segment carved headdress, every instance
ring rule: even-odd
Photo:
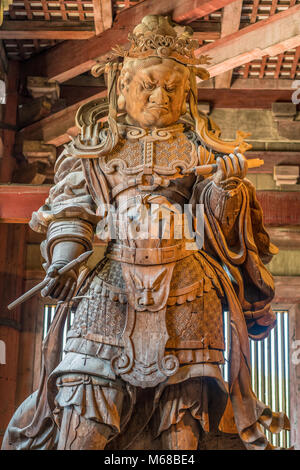
[[[210,76],[208,71],[199,65],[209,63],[208,56],[197,56],[195,52],[199,46],[198,41],[193,39],[193,31],[191,27],[178,25],[174,23],[167,17],[156,15],[149,15],[144,17],[140,24],[135,27],[132,33],[128,34],[129,48],[117,46],[113,48],[110,63],[98,63],[90,70],[93,76],[98,77],[104,73],[107,78],[108,100],[95,100],[84,105],[79,109],[76,118],[76,125],[81,128],[95,125],[99,119],[108,113],[108,129],[105,140],[100,144],[87,146],[80,141],[80,137],[76,138],[71,144],[73,154],[86,158],[98,157],[111,151],[116,145],[119,139],[117,120],[117,82],[124,63],[130,60],[141,60],[153,57],[158,57],[162,59],[171,59],[180,63],[187,67],[190,73],[189,80],[190,85],[189,104],[190,113],[195,125],[195,130],[204,148],[208,148],[209,153],[232,153],[237,146],[242,153],[250,147],[244,140],[246,134],[238,131],[236,140],[231,142],[222,141],[219,137],[221,131],[216,124],[211,122],[204,114],[199,113],[197,104],[198,94],[196,80],[196,76],[203,80],[207,80]]]
[[[209,79],[209,74],[203,67],[194,67],[208,63],[208,56],[195,57],[195,51],[199,46],[199,42],[192,38],[193,34],[192,28],[188,26],[181,26],[171,22],[169,17],[154,15],[148,15],[143,18],[140,24],[135,27],[132,33],[128,35],[130,45],[129,49],[123,47],[117,46],[113,48],[113,57],[116,59],[145,59],[151,57],[167,58],[172,59],[186,66],[194,66],[193,70],[198,76],[204,80]],[[107,64],[97,64],[92,69],[92,75],[99,76],[107,68]]]

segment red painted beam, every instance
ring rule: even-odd
[[[31,185],[12,185],[0,185],[0,222],[5,223],[27,223],[30,219],[33,211],[36,211],[44,202],[48,196],[51,185],[43,185],[39,186]],[[292,225],[300,225],[300,192],[294,191],[287,192],[277,191],[257,191],[258,199],[262,207],[264,214],[264,221],[265,225],[273,226]]]
[[[213,108],[229,108],[266,109],[271,109],[273,102],[291,102],[294,89],[281,90],[275,89],[270,90],[246,89],[212,89],[199,87],[198,90],[198,97],[199,101],[208,101]]]
[[[31,218],[32,212],[35,211],[44,204],[45,200],[48,196],[51,185],[45,185],[38,186],[30,185],[17,185],[11,184],[9,185],[0,185],[0,223],[28,223]]]

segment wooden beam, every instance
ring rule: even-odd
[[[26,223],[30,220],[32,212],[37,210],[43,204],[48,195],[51,185],[18,185],[11,184],[9,185],[0,185],[0,222],[9,223]],[[265,225],[280,227],[281,226],[300,225],[300,192],[292,191],[288,192],[278,191],[257,191],[258,199],[262,207],[264,214],[264,221]]]
[[[238,0],[224,7],[223,12],[221,31],[221,38],[233,33],[239,30],[240,26],[243,0]],[[231,83],[232,79],[232,69],[219,75],[215,79],[215,88],[230,88]]]
[[[294,80],[290,79],[285,79],[263,78],[264,79],[254,78],[247,79],[241,78],[235,78],[231,86],[231,89],[243,90],[247,90],[251,91],[256,90],[272,90],[275,92],[282,90],[290,91],[294,91],[293,86]],[[74,87],[104,87],[104,76],[96,78],[90,75],[84,74],[73,78],[60,86],[61,94],[62,96],[64,88],[71,86]],[[214,82],[212,79],[198,84],[198,89],[207,88],[211,89],[215,88]],[[81,88],[82,93],[83,88]]]
[[[256,90],[260,89],[263,90],[291,90],[294,80],[286,79],[281,79],[275,76],[275,78],[265,78],[261,79],[257,78],[238,78],[234,80],[231,86],[231,89],[246,89],[251,90],[249,89]]]
[[[184,0],[186,1],[175,2],[174,0],[173,20],[179,23],[184,22],[189,23],[197,19],[208,15],[230,4],[234,0],[213,0],[209,1],[205,0]]]
[[[252,151],[251,150],[247,151],[247,158],[260,158],[264,160],[264,165],[258,168],[249,169],[249,173],[256,174],[273,174],[273,170],[274,166],[281,165],[291,165],[300,166],[300,152],[292,151],[282,152],[276,151]]]
[[[269,78],[264,77],[263,79],[257,78],[235,78],[232,83],[231,90],[268,90],[278,91],[283,90],[294,90],[293,86],[294,80],[289,79]],[[215,89],[215,79],[213,78],[199,83],[198,84],[198,89]]]
[[[41,140],[45,143],[57,146],[62,145],[70,140],[70,135],[75,136],[79,132],[75,124],[75,118],[78,107],[92,100],[106,96],[106,90],[100,92],[93,96],[85,99],[72,105],[65,109],[47,117],[19,131],[17,135],[17,144],[21,144],[25,140]]]
[[[40,39],[63,40],[85,40],[95,36],[95,30],[94,32],[93,22],[62,22],[26,20],[26,21],[21,20],[17,21],[10,20],[4,22],[0,29],[0,39],[14,39],[18,40],[27,39]]]
[[[45,200],[49,196],[50,185],[43,185],[39,186],[33,185],[16,185],[13,184],[9,185],[0,185],[0,223],[28,223],[31,218],[32,212],[38,210],[39,207],[44,204]]]
[[[261,109],[271,109],[272,103],[279,101],[291,102],[291,97],[294,90],[262,90],[258,89],[256,90],[228,89],[216,89],[198,88],[198,101],[207,101],[215,108],[238,108]]]
[[[113,20],[112,15],[112,0],[93,0],[94,20],[94,24],[96,35],[100,34],[104,31],[112,27]]]
[[[59,82],[63,82],[83,73],[91,69],[96,62],[97,58],[105,61],[109,60],[112,47],[128,43],[128,33],[141,21],[143,17],[149,14],[154,14],[171,15],[173,20],[177,22],[188,21],[192,21],[223,7],[234,0],[187,0],[183,2],[182,0],[166,0],[162,1],[154,0],[145,0],[130,8],[123,10],[117,17],[112,28],[105,31],[99,36],[90,39],[86,41],[67,41],[38,55],[28,60],[24,63],[23,70],[24,75],[46,76]]]
[[[235,33],[229,35],[214,42],[200,48],[195,52],[198,56],[206,54],[212,57],[212,63],[206,68],[210,72],[211,78],[256,59],[261,59],[264,55],[275,56],[287,50],[295,48],[300,45],[300,3],[293,7],[279,13],[242,29]]]

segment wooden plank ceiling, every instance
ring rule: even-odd
[[[138,3],[156,3],[161,6],[162,15],[178,9],[177,18],[183,23],[191,22],[190,14],[194,15],[192,25],[202,47],[247,26],[259,22],[300,4],[300,0],[254,0],[226,1],[218,0],[193,2],[185,1],[178,2],[167,0],[160,2],[120,0],[14,0],[8,11],[4,16],[4,22],[0,30],[0,37],[3,41],[8,58],[22,61],[38,54],[44,54],[46,50],[55,46],[65,40],[87,40],[117,24],[126,9],[131,8],[135,19],[134,9]],[[221,77],[216,81],[217,87],[229,87],[231,80],[231,76],[242,78],[258,78],[295,79],[300,78],[300,46],[273,56],[266,55],[241,65],[233,69],[229,75]],[[189,4],[197,4],[193,11]],[[179,4],[176,8],[172,8],[172,4]],[[180,3],[182,4],[180,13]]]

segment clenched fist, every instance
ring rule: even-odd
[[[69,270],[65,274],[59,275],[58,272],[60,269],[79,257],[84,252],[84,248],[82,244],[71,241],[63,241],[56,244],[54,247],[52,255],[52,262],[47,271],[46,277],[49,281],[45,288],[42,290],[41,295],[44,297],[48,297],[62,301],[69,301],[74,294],[76,288],[78,275],[79,273],[78,268]]]
[[[58,270],[67,264],[62,262],[53,262],[49,268],[46,275],[49,279],[47,286],[42,290],[41,295],[44,297],[49,297],[61,301],[69,301],[74,294],[76,287],[78,274],[72,269],[66,273],[62,275],[58,275]]]
[[[230,154],[225,156],[221,158],[217,158],[216,163],[218,167],[216,172],[213,177],[215,184],[220,185],[225,182],[231,178],[243,179],[246,175],[248,168],[247,160],[241,153],[235,152],[234,154]]]

